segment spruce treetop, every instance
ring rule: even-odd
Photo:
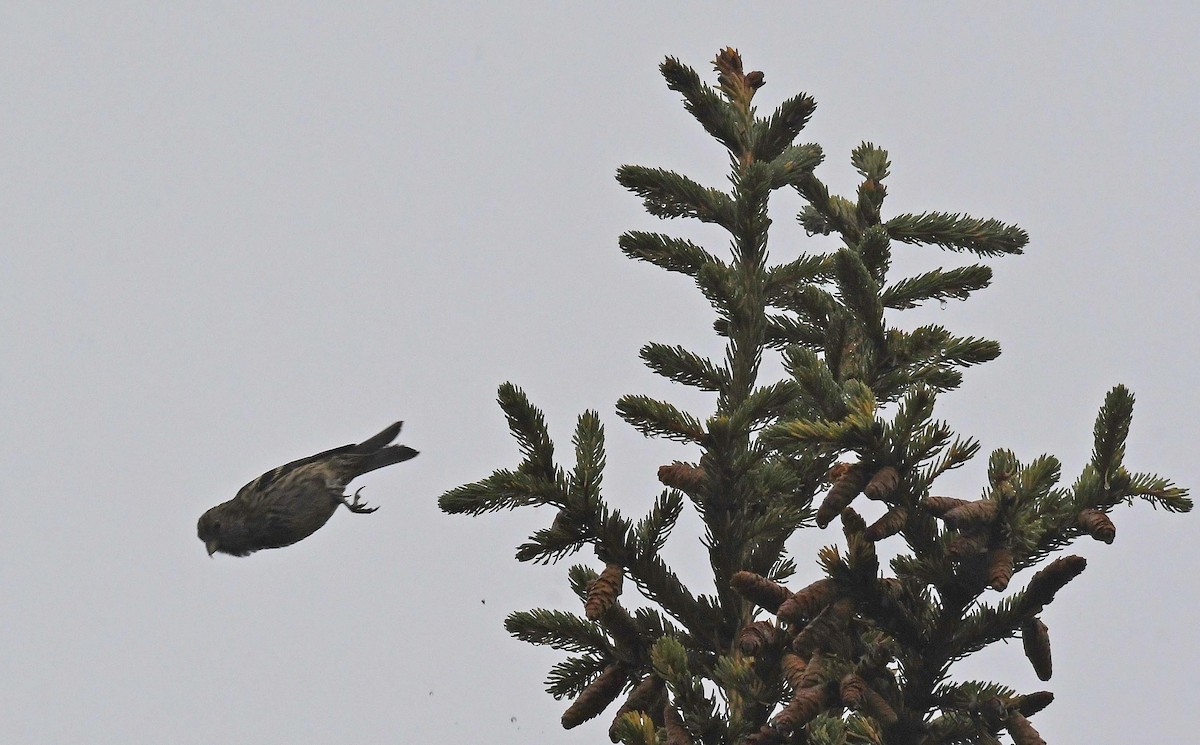
[[[1112,543],[1114,507],[1140,498],[1174,513],[1191,510],[1186,491],[1156,475],[1127,471],[1124,459],[1134,396],[1119,384],[1107,394],[1096,420],[1092,457],[1069,487],[1061,483],[1061,463],[1047,454],[1023,463],[1011,449],[991,452],[983,492],[975,499],[938,494],[935,481],[979,454],[980,444],[933,417],[937,396],[960,386],[963,369],[998,357],[998,343],[929,324],[904,332],[888,319],[929,301],[964,300],[989,285],[993,272],[984,264],[942,268],[907,277],[890,276],[892,251],[932,246],[989,259],[1022,252],[1029,237],[1015,225],[941,210],[884,216],[888,152],[866,141],[851,152],[851,163],[862,179],[853,198],[832,194],[814,171],[824,158],[820,146],[795,142],[816,108],[809,95],[792,96],[761,117],[752,103],[765,84],[763,72],[745,71],[738,51],[724,48],[715,58],[716,88],[674,57],[659,69],[686,109],[730,154],[729,190],[708,187],[669,169],[621,166],[616,177],[657,218],[689,218],[718,225],[730,235],[728,249],[720,252],[668,234],[631,230],[618,239],[625,255],[690,278],[715,310],[714,330],[725,342],[724,358],[711,359],[671,343],[647,343],[640,354],[653,373],[717,396],[714,412],[700,415],[646,395],[626,395],[617,402],[617,414],[643,435],[679,441],[694,456],[658,468],[661,491],[642,518],[633,520],[603,498],[604,432],[596,411],[580,414],[573,438],[573,462],[558,459],[542,413],[510,382],[500,386],[498,400],[520,449],[520,463],[442,495],[445,512],[477,514],[526,506],[553,506],[555,519],[517,548],[520,561],[555,562],[590,546],[595,559],[567,571],[584,613],[539,609],[510,614],[505,626],[517,638],[570,653],[550,670],[545,686],[555,698],[572,700],[561,721],[569,729],[607,712],[609,738],[630,745],[824,743],[928,744],[995,743],[1004,731],[1019,745],[1043,742],[1028,720],[1054,699],[1048,691],[1020,693],[999,682],[954,680],[953,664],[994,642],[1018,637],[1039,679],[1052,674],[1047,606],[1087,563],[1077,555],[1054,555],[1082,536]],[[802,232],[841,239],[832,253],[800,253],[773,264],[768,249],[770,196],[790,188],[805,201],[797,217]],[[685,507],[703,520],[702,546],[714,580],[711,595],[686,587],[660,554]],[[819,571],[800,572],[788,546],[794,532],[838,525],[841,538],[816,552]],[[761,382],[760,364],[766,355],[781,355],[788,378]],[[899,552],[885,567],[875,549],[883,540]]]

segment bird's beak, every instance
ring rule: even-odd
[[[213,555],[217,550],[216,541],[207,541],[206,545],[207,553],[211,559]]]

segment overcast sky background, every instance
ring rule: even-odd
[[[725,250],[719,230],[656,222],[612,178],[623,162],[666,167],[724,189],[727,158],[665,87],[656,65],[674,54],[712,80],[710,59],[729,44],[766,75],[759,112],[802,90],[819,103],[802,141],[820,142],[828,157],[817,172],[840,194],[856,188],[848,152],[864,139],[889,149],[893,166],[885,214],[939,209],[1016,222],[1031,234],[1027,255],[996,260],[994,286],[970,301],[908,313],[896,323],[934,322],[1001,341],[1005,353],[940,402],[939,414],[990,449],[1061,456],[1068,485],[1087,461],[1095,414],[1110,386],[1125,382],[1138,397],[1127,463],[1194,487],[1200,480],[1195,452],[1200,164],[1197,148],[1200,12],[1185,2],[1123,8],[1095,3],[855,6],[797,3],[740,5],[384,4],[353,10],[317,3],[8,3],[0,7],[0,382],[0,456],[7,495],[0,530],[0,740],[6,743],[187,743],[604,742],[609,715],[566,733],[542,680],[561,653],[511,640],[501,626],[508,612],[540,606],[577,610],[562,566],[519,566],[513,548],[553,516],[532,511],[472,518],[443,516],[435,505],[441,492],[518,461],[494,397],[499,382],[515,381],[544,409],[564,455],[576,415],[597,408],[608,431],[608,499],[638,517],[659,491],[653,469],[693,450],[643,439],[612,413],[620,394],[651,393],[703,409],[706,401],[651,375],[636,354],[651,339],[717,353],[711,311],[686,279],[621,257],[616,237],[629,228],[677,232]],[[1050,688],[1058,700],[1032,720],[1049,742],[1189,742],[1195,726],[1196,520],[1139,505],[1115,510],[1116,544],[1078,543],[1090,566],[1047,611],[1056,675],[1038,682],[1017,644],[999,645],[961,666],[960,678],[994,678],[1024,691]],[[339,514],[316,536],[285,550],[209,560],[194,533],[197,516],[270,466],[371,435],[397,418],[420,458],[360,480],[376,515]],[[693,520],[678,530],[667,556],[699,592],[710,588]],[[805,237],[793,220],[798,198],[777,204],[773,257],[833,247]],[[816,578],[815,550],[840,536],[811,530],[792,539],[804,582]],[[895,277],[965,257],[897,246]],[[945,480],[941,493],[977,496],[987,466],[985,456]]]

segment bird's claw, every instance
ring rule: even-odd
[[[378,509],[378,507],[368,507],[365,502],[361,501],[359,495],[363,487],[358,488],[349,501],[344,495],[341,500],[344,505],[352,512],[362,514],[367,514],[372,513]]]

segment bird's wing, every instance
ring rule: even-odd
[[[275,468],[264,473],[241,488],[235,499],[261,491],[280,478],[302,466],[335,456],[353,451],[359,446],[355,444],[348,444],[296,460]]]
[[[280,478],[302,466],[344,454],[369,454],[381,449],[396,438],[404,422],[396,422],[377,434],[360,443],[344,445],[293,461],[266,472],[244,486],[235,498],[261,491]]]

